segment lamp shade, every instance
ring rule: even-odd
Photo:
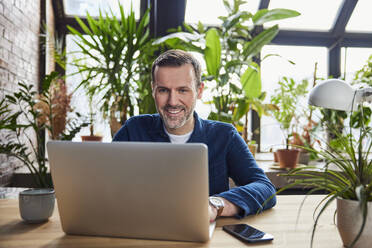
[[[348,84],[341,80],[337,79],[330,79],[323,82],[319,84],[311,90],[308,101],[308,104],[315,106],[331,109],[337,110],[350,111],[357,109],[358,99],[356,99],[356,93],[354,89]]]

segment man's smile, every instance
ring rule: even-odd
[[[183,112],[184,112],[185,109],[183,108],[165,108],[165,113],[166,111],[167,115],[172,116],[177,116]]]

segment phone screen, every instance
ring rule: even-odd
[[[268,241],[273,240],[273,236],[270,234],[265,233],[253,227],[246,224],[237,224],[233,225],[227,225],[223,226],[223,230],[245,241],[249,242],[253,242]]]

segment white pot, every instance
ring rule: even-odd
[[[352,243],[361,227],[362,223],[362,212],[358,205],[358,201],[353,200],[349,200],[337,198],[337,224],[338,230],[342,239],[344,246],[347,247]],[[372,202],[368,202],[368,212],[367,221],[361,236],[354,247],[359,248],[370,248],[372,240]]]
[[[20,214],[23,220],[28,223],[39,223],[47,221],[52,214],[54,209],[55,201],[55,194],[54,189],[50,189],[30,189],[23,191],[19,193],[19,206]]]

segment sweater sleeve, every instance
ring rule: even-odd
[[[276,204],[276,200],[275,193],[276,191],[274,186],[267,177],[262,169],[258,167],[256,162],[243,139],[234,128],[231,142],[228,150],[227,157],[228,174],[233,180],[237,186],[217,195],[226,199],[238,206],[241,210],[236,217],[238,218],[242,218],[250,214],[255,214],[260,211],[271,208]]]

